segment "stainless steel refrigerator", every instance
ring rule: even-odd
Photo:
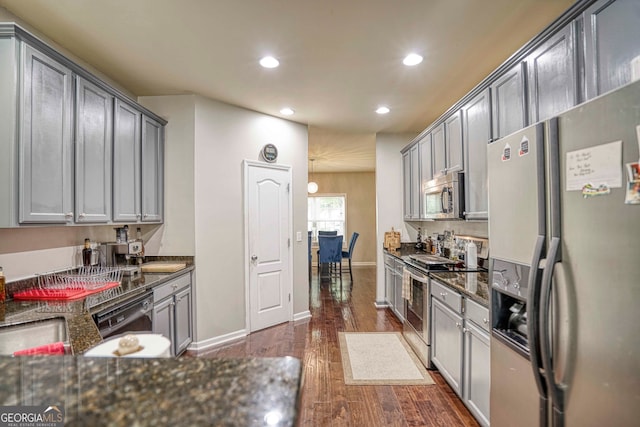
[[[640,82],[635,82],[576,107],[548,121],[534,125],[488,145],[490,277],[491,293],[491,427],[532,426],[578,427],[591,426],[637,426],[640,421],[640,204],[630,204],[639,197],[640,180],[637,185],[640,137]]]

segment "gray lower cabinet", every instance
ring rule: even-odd
[[[113,119],[113,96],[82,78],[78,77],[76,81],[76,103],[75,160],[75,222],[80,223],[105,223],[111,221],[112,211],[112,141]]]
[[[495,80],[491,85],[492,116],[493,128],[493,135],[494,139],[501,138],[525,127],[527,123],[527,119],[525,99],[525,84],[524,63],[518,63],[508,71]]]
[[[640,61],[640,24],[640,2],[636,0],[601,0],[588,7],[583,14],[585,57],[586,99],[590,99],[628,83],[632,81],[633,75],[631,64],[633,60]]]
[[[153,332],[161,334],[171,340],[171,352],[172,356],[177,356],[184,352],[192,341],[193,335],[192,302],[191,273],[187,273],[154,289]]]
[[[394,292],[395,294],[393,311],[400,322],[404,322],[406,316],[405,311],[405,307],[404,300],[402,296],[402,287],[403,277],[404,263],[399,260],[395,260],[394,281]]]
[[[528,56],[526,60],[528,76],[527,80],[529,105],[529,115],[530,123],[546,120],[576,105],[578,101],[577,94],[578,94],[575,41],[575,23],[570,23],[561,31],[555,34]]]
[[[463,335],[462,326],[463,320],[462,316],[454,311],[436,298],[432,298],[432,343],[432,361],[446,380],[457,394],[461,396],[462,388],[462,377]]]
[[[484,220],[488,219],[487,164],[487,145],[491,138],[491,113],[490,92],[488,88],[462,107],[462,115],[464,135],[463,137],[466,157],[465,168],[465,219]]]
[[[394,307],[395,297],[395,275],[393,269],[393,261],[390,255],[385,255],[385,258],[390,258],[385,260],[385,291],[386,301],[389,307],[393,312]],[[387,264],[387,261],[390,261],[390,264]]]
[[[481,425],[488,426],[490,418],[490,395],[491,373],[489,323],[489,310],[468,299],[465,300],[464,347],[463,392],[462,396],[465,403]]]
[[[113,220],[117,222],[139,222],[141,218],[141,176],[140,172],[141,156],[141,112],[126,102],[115,99],[115,109],[113,151],[114,160],[113,189]]]
[[[462,399],[481,425],[489,426],[490,378],[490,355],[489,314],[488,309],[463,296],[450,288],[432,279],[431,284],[431,305],[432,361],[452,388]]]
[[[70,69],[22,41],[21,46],[21,74],[19,96],[19,223],[65,223],[73,221],[73,131],[72,127],[73,113],[73,77]]]

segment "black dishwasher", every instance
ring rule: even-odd
[[[128,332],[151,332],[153,329],[153,292],[149,291],[140,296],[122,303],[118,305],[94,314],[93,318],[99,329],[100,334],[103,339]]]

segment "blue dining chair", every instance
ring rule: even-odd
[[[360,233],[354,232],[351,237],[351,239],[349,245],[348,251],[342,251],[342,259],[346,258],[348,259],[349,267],[349,272],[351,281],[353,282],[352,269],[352,256],[356,241]]]
[[[329,231],[319,230],[318,233],[318,238],[321,236],[335,236],[337,235],[337,231]],[[319,274],[320,268],[320,262],[318,261],[317,268]],[[317,251],[317,258],[319,261],[319,248]]]
[[[322,235],[318,237],[319,243],[319,256],[318,263],[319,265],[328,264],[330,278],[339,274],[340,280],[342,280],[341,262],[342,258],[342,246],[343,236],[330,236]],[[339,264],[340,268],[337,268]]]

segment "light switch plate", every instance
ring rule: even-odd
[[[296,240],[299,242],[303,241],[302,240],[302,234],[299,230],[296,234]]]

